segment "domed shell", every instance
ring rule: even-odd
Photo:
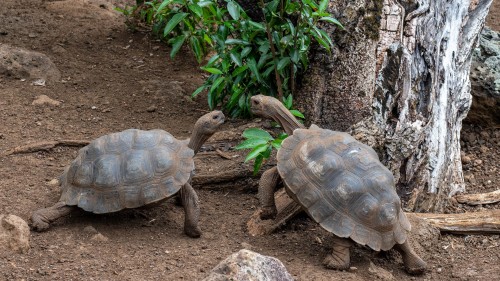
[[[146,131],[134,129],[130,129],[121,132],[109,134],[95,139],[88,145],[80,150],[78,155],[65,170],[61,177],[61,186],[62,192],[60,201],[64,202],[68,205],[75,205],[87,211],[95,213],[106,213],[118,211],[127,208],[135,208],[170,197],[179,191],[182,186],[189,180],[194,169],[194,151],[168,133],[162,130],[154,130]]]
[[[410,230],[410,225],[401,208],[400,199],[395,190],[393,175],[379,160],[375,151],[370,147],[359,142],[348,134],[319,128],[313,125],[310,129],[298,129],[294,131],[293,135],[284,140],[277,155],[278,163],[278,170],[286,185],[288,193],[295,201],[300,203],[311,217],[325,229],[340,237],[349,237],[357,243],[368,246],[375,250],[387,250],[392,248],[395,243],[401,244],[407,240],[405,230]]]

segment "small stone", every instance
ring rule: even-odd
[[[159,50],[161,48],[158,46],[154,46],[152,49],[155,51]]]
[[[82,230],[85,232],[92,234],[98,234],[98,231],[92,226],[87,226]]]
[[[54,106],[58,106],[62,103],[61,102],[54,100],[49,97],[45,95],[39,95],[41,96],[37,96],[37,97],[32,103],[32,105],[45,105]]]
[[[487,153],[489,150],[489,148],[483,145],[481,146],[480,146],[479,150],[483,153]]]
[[[154,105],[151,106],[146,109],[147,112],[155,112],[157,109],[158,108]]]
[[[394,280],[394,276],[388,271],[382,268],[377,266],[371,261],[370,260],[370,265],[368,269],[368,271],[374,275],[378,278],[382,280],[388,280],[386,281],[393,280]]]
[[[482,165],[483,161],[481,159],[477,159],[474,161],[474,165],[477,166],[478,166]]]
[[[45,79],[37,79],[31,83],[35,86],[45,86],[46,84],[46,83]]]
[[[359,268],[351,266],[349,269],[349,271],[355,271]]]
[[[439,269],[438,267],[436,271],[439,273],[440,273],[442,272],[442,268],[439,267]]]
[[[39,121],[37,121],[36,124],[37,126],[41,126],[43,124]]]
[[[96,110],[98,108],[96,106],[92,106],[91,108],[92,110]]]
[[[246,242],[242,242],[241,245],[241,246],[243,249],[252,250],[253,246],[250,244]]]
[[[49,181],[48,180],[47,185],[52,186],[56,186],[60,184],[59,180],[57,179],[53,179]]]
[[[29,240],[30,234],[30,230],[28,224],[21,218],[14,215],[10,214],[8,215],[0,215],[0,252],[4,253],[6,251],[10,250],[19,253],[27,253],[30,247]]]
[[[28,36],[30,38],[35,38],[38,36],[34,33],[29,33]]]
[[[470,156],[465,155],[461,157],[462,163],[463,164],[467,164],[471,162],[472,160]]]
[[[107,242],[109,239],[105,236],[100,233],[98,233],[94,235],[91,239],[91,240],[96,241],[103,242]]]

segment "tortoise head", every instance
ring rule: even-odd
[[[296,128],[305,128],[282,103],[277,99],[273,97],[262,95],[251,96],[251,112],[256,115],[271,119],[272,119],[281,125],[284,129],[287,134],[291,135]]]
[[[195,124],[195,130],[199,130],[201,134],[210,136],[215,133],[224,122],[225,118],[224,114],[220,111],[213,111],[206,114],[199,118]]]
[[[225,118],[224,114],[220,111],[213,111],[206,114],[199,118],[195,124],[188,146],[189,148],[193,149],[196,154],[200,148],[207,139],[215,133],[224,122]]]

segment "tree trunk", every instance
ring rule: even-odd
[[[329,27],[337,45],[330,55],[317,50],[313,55],[310,71],[303,79],[302,87],[298,92],[299,109],[304,110],[312,123],[334,130],[347,130],[360,140],[374,147],[379,153],[381,160],[394,173],[398,193],[406,203],[406,210],[423,211],[441,211],[447,202],[447,198],[465,189],[462,173],[459,138],[462,121],[469,109],[471,102],[469,74],[472,52],[482,28],[492,0],[459,0],[441,1],[419,0],[407,1],[385,0],[336,0],[330,3],[330,10],[347,28],[341,32],[333,27]]]

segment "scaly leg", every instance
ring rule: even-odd
[[[262,211],[259,217],[263,220],[276,218],[277,210],[276,208],[274,193],[279,181],[280,177],[277,167],[273,167],[263,173],[260,179],[259,184],[258,193]]]
[[[201,236],[201,231],[198,225],[200,210],[198,197],[195,191],[192,186],[188,182],[180,189],[180,195],[185,212],[184,232],[190,237],[197,238]]]
[[[424,273],[427,267],[427,266],[426,262],[421,259],[413,250],[409,243],[407,239],[403,244],[396,244],[394,248],[400,252],[402,256],[404,265],[406,270],[409,274],[420,274]]]
[[[332,254],[329,255],[324,259],[323,264],[326,268],[330,269],[343,270],[349,269],[350,263],[350,248],[354,243],[348,238],[341,238],[336,236],[334,237]]]
[[[64,203],[66,202],[58,202],[51,207],[40,209],[34,212],[32,216],[32,225],[34,230],[38,231],[42,231],[46,230],[50,227],[50,223],[61,217],[68,215],[68,214],[77,207],[73,206],[69,206]]]

